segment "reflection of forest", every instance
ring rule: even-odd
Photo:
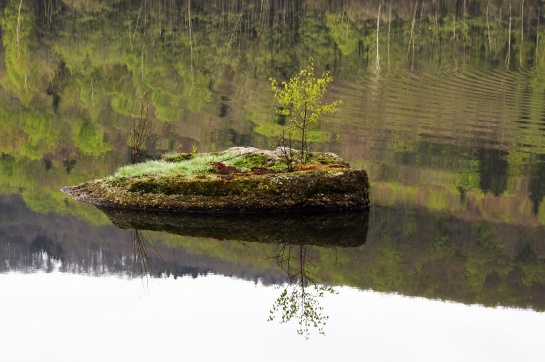
[[[0,261],[0,272],[17,271],[53,270],[57,267],[61,272],[97,275],[133,275],[140,271],[140,260],[135,260],[134,232],[121,230],[112,225],[99,227],[94,227],[73,217],[63,217],[52,215],[37,214],[26,208],[20,197],[11,197],[0,197]],[[154,276],[170,275],[175,277],[189,275],[195,277],[212,273],[224,275],[231,275],[250,280],[261,280],[265,285],[285,281],[285,276],[279,271],[275,271],[271,264],[259,267],[239,260],[239,265],[235,268],[233,260],[220,253],[207,252],[207,247],[218,248],[211,240],[209,245],[206,239],[185,238],[181,237],[164,237],[144,231],[139,233],[149,244],[143,245],[150,259],[146,261],[149,273]],[[241,251],[248,248],[241,242],[225,242],[224,250],[228,256],[241,255]]]
[[[203,151],[244,144],[267,148],[267,141],[278,133],[281,121],[274,116],[267,79],[271,76],[282,79],[294,73],[309,54],[315,57],[317,66],[330,68],[336,81],[330,93],[344,101],[343,111],[316,138],[315,148],[338,152],[355,166],[367,168],[374,181],[384,182],[389,194],[376,200],[384,205],[397,196],[396,187],[419,194],[428,192],[426,185],[446,185],[437,197],[417,202],[419,206],[456,213],[461,206],[441,203],[457,190],[459,198],[487,199],[489,195],[499,196],[494,208],[480,214],[480,218],[522,223],[532,217],[532,224],[545,224],[545,212],[539,207],[545,194],[542,174],[545,145],[543,125],[545,50],[541,44],[544,12],[540,1],[508,2],[470,1],[275,1],[105,1],[63,1],[23,2],[11,0],[0,3],[2,38],[0,84],[0,165],[2,193],[21,191],[30,207],[40,212],[65,210],[64,197],[57,188],[112,172],[118,166],[129,160],[130,117],[139,111],[142,99],[149,94],[158,123],[146,146],[149,152],[179,149],[189,152],[194,145]],[[521,195],[531,205],[517,209],[511,195]],[[334,144],[335,135],[340,135],[341,145]]]
[[[432,213],[420,208],[409,208],[401,213],[399,209],[376,207],[370,218],[370,226],[366,245],[347,248],[304,246],[304,255],[311,255],[312,266],[304,271],[319,276],[318,281],[331,285],[345,285],[384,292],[394,292],[406,295],[488,305],[502,305],[545,310],[545,246],[542,242],[543,227],[529,228],[501,223],[475,222],[458,219],[443,213]],[[3,198],[0,210],[0,219],[3,226],[0,241],[0,267],[2,271],[52,267],[61,261],[60,271],[99,274],[132,274],[132,264],[126,261],[133,256],[131,233],[112,227],[92,227],[73,218],[61,218],[54,215],[39,215],[24,208],[19,197]],[[209,272],[262,282],[266,284],[289,282],[284,270],[286,264],[277,264],[277,259],[270,257],[279,254],[279,245],[192,237],[144,231],[144,236],[158,249],[149,251],[154,267],[149,270],[157,275],[197,275]],[[301,245],[288,246],[295,258]],[[296,259],[288,276],[297,276]]]

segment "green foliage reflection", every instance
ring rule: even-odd
[[[34,12],[25,1],[10,0],[5,9],[3,16],[0,21],[0,25],[2,29],[2,38],[5,51],[5,64],[13,87],[20,98],[22,103],[28,105],[34,94],[35,89],[32,83],[36,83],[36,78],[32,73],[31,59],[33,56],[30,45],[35,25]]]
[[[330,286],[319,284],[317,275],[313,271],[316,267],[312,261],[309,247],[305,245],[294,245],[284,244],[280,246],[276,259],[278,265],[288,276],[289,284],[282,286],[283,290],[273,305],[268,320],[273,321],[279,312],[281,315],[280,323],[287,323],[293,319],[297,320],[298,326],[297,333],[304,336],[308,340],[312,328],[316,328],[320,334],[325,334],[323,327],[327,324],[329,317],[323,313],[323,308],[320,304],[320,299],[324,298],[326,294],[336,294],[335,290]]]
[[[540,157],[545,153],[545,137],[543,127],[545,80],[545,26],[543,4],[535,0],[520,2],[419,2],[404,0],[389,3],[332,1],[327,3],[308,1],[284,2],[239,2],[232,0],[165,2],[142,1],[55,1],[37,2],[10,0],[0,3],[2,38],[0,84],[0,151],[15,157],[20,164],[51,159],[54,171],[66,161],[66,169],[79,173],[79,180],[109,174],[129,158],[130,117],[148,91],[161,131],[156,145],[162,152],[183,145],[188,152],[193,144],[204,150],[213,142],[218,149],[241,144],[265,147],[283,129],[282,119],[272,117],[268,78],[289,79],[312,54],[316,70],[329,70],[337,82],[329,89],[333,99],[343,98],[343,116],[331,115],[330,132],[317,132],[311,135],[317,149],[339,152],[353,164],[365,165],[377,181],[397,183],[401,187],[380,201],[408,201],[437,210],[463,212],[464,202],[496,196],[502,201],[479,216],[524,223],[526,203],[512,195],[526,196],[533,212],[532,223],[545,223]],[[430,185],[442,185],[441,194],[422,199]],[[26,184],[33,172],[27,167],[27,173],[5,183]],[[38,195],[47,193],[36,179],[31,188]],[[342,146],[331,146],[335,135],[341,135]],[[422,109],[431,104],[433,112],[426,117]],[[457,111],[463,104],[466,112]]]

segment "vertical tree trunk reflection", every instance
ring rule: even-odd
[[[163,260],[161,256],[153,244],[146,238],[141,230],[133,229],[132,232],[133,266],[133,270],[135,274],[139,274],[143,276],[149,274],[152,270],[157,269],[156,265],[153,263],[152,256],[150,252],[154,252]]]
[[[320,304],[320,299],[324,298],[326,293],[332,294],[336,294],[333,288],[329,286],[319,284],[319,279],[316,273],[311,270],[316,269],[316,265],[313,263],[309,247],[306,245],[298,245],[282,244],[276,256],[277,265],[285,272],[288,277],[289,283],[284,288],[281,294],[274,303],[269,315],[269,321],[273,321],[276,315],[280,310],[281,316],[281,323],[286,323],[294,318],[298,320],[298,326],[297,333],[304,336],[309,340],[311,328],[316,328],[321,335],[326,334],[323,329],[326,324],[329,317],[323,313],[323,308]]]

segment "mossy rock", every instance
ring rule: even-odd
[[[252,148],[232,148],[222,153],[214,153],[214,160],[205,169],[190,175],[184,173],[164,175],[156,172],[152,175],[140,175],[132,177],[115,177],[90,181],[76,186],[63,188],[62,191],[74,196],[79,200],[103,207],[121,209],[184,212],[286,212],[350,210],[367,208],[369,204],[369,184],[366,170],[352,170],[346,162],[332,153],[310,153],[306,164],[295,161],[287,163],[282,150],[269,151]],[[211,154],[197,154],[189,157],[184,154],[182,157],[172,157],[172,161],[162,162],[191,162]],[[294,150],[295,160],[297,155]]]

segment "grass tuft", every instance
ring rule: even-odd
[[[195,154],[194,158],[178,162],[170,162],[162,160],[154,160],[122,167],[116,171],[116,173],[109,179],[138,177],[149,176],[174,176],[181,175],[189,178],[206,173],[212,168],[211,162],[223,162],[237,157],[237,154],[233,152],[223,152],[216,154]]]

